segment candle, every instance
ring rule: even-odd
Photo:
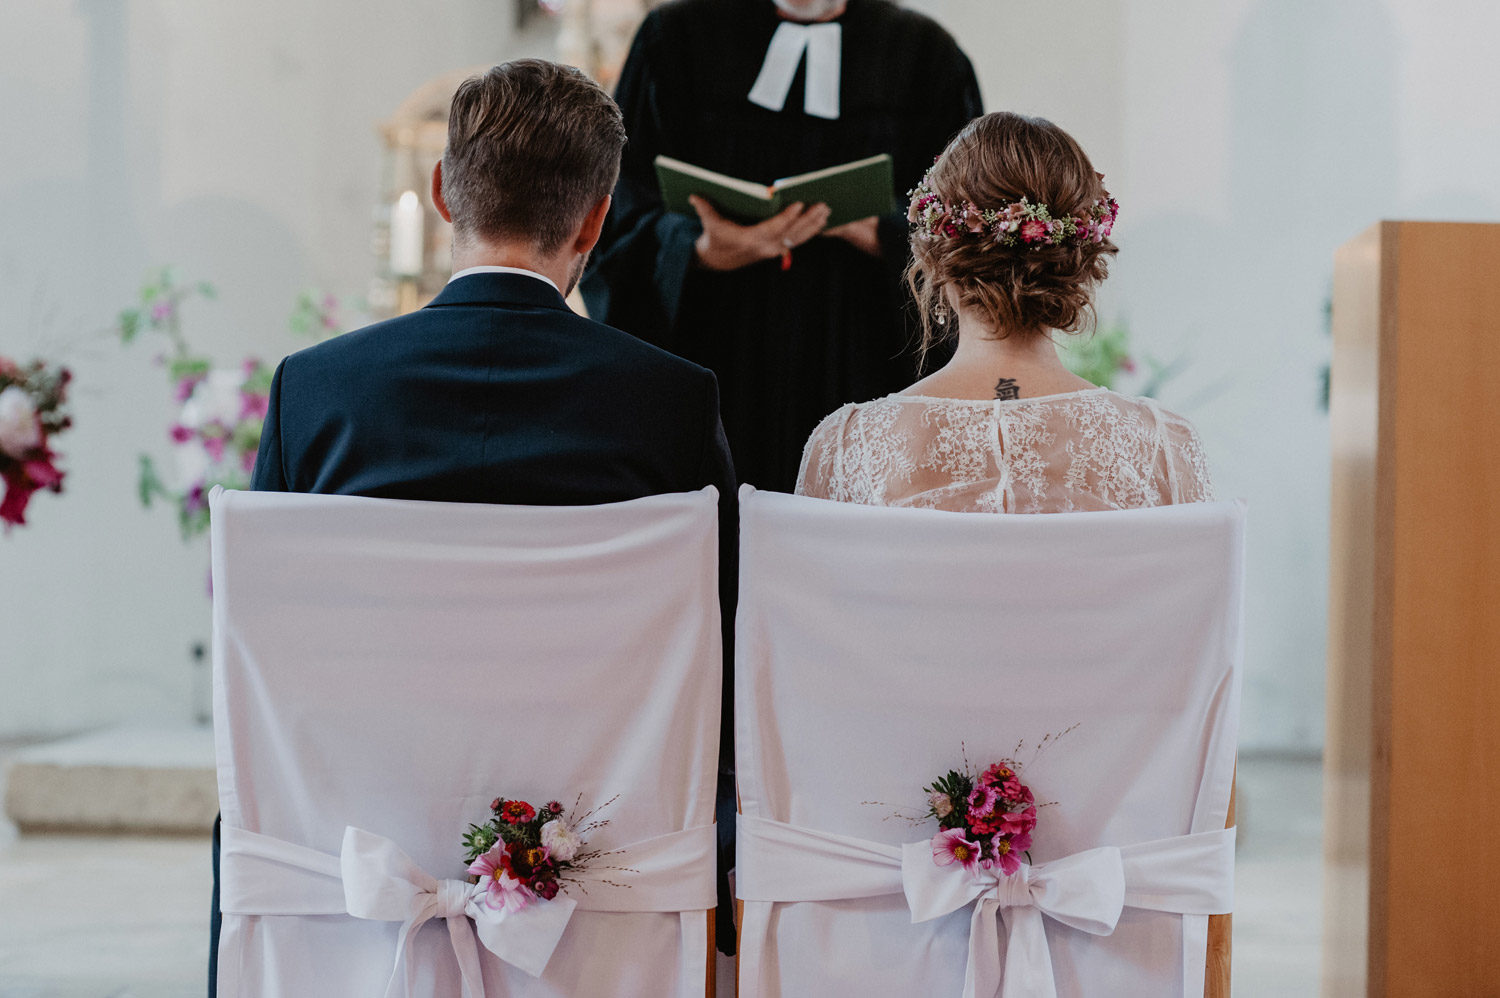
[[[411,189],[403,192],[391,210],[390,231],[390,270],[398,277],[418,277],[422,271],[424,243],[423,236],[423,212],[417,193]]]

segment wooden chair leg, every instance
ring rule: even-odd
[[[1229,998],[1231,991],[1232,923],[1232,914],[1209,915],[1204,996],[1208,998]],[[1236,807],[1237,787],[1232,787],[1231,795],[1225,827],[1233,827],[1236,822]]]
[[[716,990],[717,955],[716,944],[716,909],[710,909],[707,913],[707,951],[708,955],[706,971],[706,985],[705,994],[706,998],[715,998]]]

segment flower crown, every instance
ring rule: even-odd
[[[1036,248],[1073,242],[1081,244],[1102,243],[1110,234],[1119,210],[1117,202],[1106,192],[1084,214],[1054,219],[1046,204],[1029,200],[1025,197],[997,208],[981,208],[967,201],[946,204],[932,189],[929,170],[917,188],[910,192],[909,220],[916,235],[926,241],[941,237],[956,238],[968,234],[986,236],[999,245]]]

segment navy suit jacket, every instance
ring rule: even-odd
[[[731,646],[735,580],[735,479],[719,413],[717,382],[711,372],[620,331],[574,314],[554,287],[527,275],[485,273],[457,278],[423,309],[337,337],[284,358],[276,371],[252,483],[254,490],[356,495],[415,500],[536,505],[594,505],[715,485],[720,493],[721,593],[726,652]],[[726,653],[720,765],[732,764],[732,667]],[[214,991],[219,917],[216,824],[210,994]],[[728,867],[734,824],[731,782],[720,840]],[[721,870],[720,945],[733,945],[732,927]]]
[[[714,485],[729,504],[734,500],[734,477],[719,418],[717,385],[712,373],[629,335],[574,314],[552,286],[522,274],[476,274],[453,281],[425,308],[327,341],[285,358],[275,374],[252,489],[341,494],[438,501],[552,505],[605,503]]]

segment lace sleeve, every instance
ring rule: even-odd
[[[1206,455],[1200,438],[1196,430],[1187,419],[1164,410],[1160,412],[1161,461],[1164,461],[1168,487],[1161,490],[1173,504],[1211,501],[1215,498]]]
[[[795,494],[828,499],[835,498],[836,480],[840,470],[838,458],[841,451],[843,427],[854,407],[851,403],[825,417],[811,435],[805,445],[795,489]]]

